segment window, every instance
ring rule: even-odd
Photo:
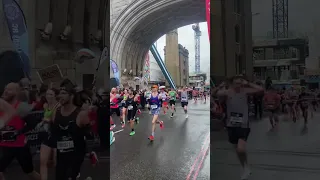
[[[238,14],[241,14],[240,8],[241,10],[240,5],[240,0],[234,0],[234,12]]]
[[[235,41],[236,43],[240,43],[240,29],[239,25],[236,25],[235,28]]]

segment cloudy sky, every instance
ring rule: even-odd
[[[187,25],[189,26],[185,26],[178,29],[178,43],[185,47],[189,52],[189,73],[193,73],[195,70],[195,47],[194,32],[192,28],[192,25]],[[209,73],[210,71],[210,66],[207,65],[210,63],[210,46],[207,27],[207,24],[208,23],[204,22],[199,24],[202,35],[200,38],[200,69],[202,72]],[[158,51],[163,59],[164,59],[164,50],[163,50],[166,43],[166,40],[165,35],[158,39],[156,43]]]

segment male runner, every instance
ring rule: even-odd
[[[175,110],[176,112],[175,106],[177,94],[175,90],[173,89],[169,89],[168,96],[169,94],[169,102],[171,109],[172,113],[171,115],[171,119],[174,115]]]
[[[186,117],[184,118],[188,119],[188,112],[187,114],[188,110],[187,111],[188,103],[188,91],[189,91],[191,90],[187,89],[186,85],[185,87],[182,88],[184,89],[179,90],[181,102],[181,106],[183,107]]]
[[[239,159],[241,164],[244,169],[243,173],[241,177],[242,180],[246,180],[250,176],[251,172],[249,168],[247,160],[246,143],[248,137],[250,133],[250,127],[248,113],[248,96],[260,92],[264,89],[256,84],[250,83],[241,77],[235,77],[230,80],[231,86],[227,89],[225,89],[226,84],[222,83],[219,87],[220,90],[217,91],[217,95],[226,99],[226,103],[227,107],[226,111],[227,119],[226,121],[229,138],[229,142],[234,145]]]

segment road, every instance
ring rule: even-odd
[[[125,130],[115,134],[116,141],[111,145],[110,154],[111,158],[110,163],[111,180],[130,180],[134,179],[145,180],[155,179],[160,180],[185,180],[189,174],[189,179],[210,179],[210,169],[209,140],[210,120],[209,101],[205,104],[199,102],[196,104],[189,102],[189,119],[186,120],[181,104],[177,102],[177,112],[174,118],[170,119],[169,114],[165,115],[161,114],[159,119],[164,121],[164,129],[160,130],[158,126],[155,135],[155,141],[152,143],[147,139],[151,132],[151,120],[152,116],[145,111],[140,115],[140,122],[136,129],[136,133],[133,137],[129,136],[130,129],[126,126]],[[117,131],[121,129],[119,124],[113,131]]]
[[[267,132],[269,126],[267,118],[252,123],[251,133],[248,142],[248,155],[249,161],[252,171],[252,175],[249,179],[270,180],[284,180],[282,179],[299,180],[303,179],[310,180],[318,180],[320,175],[320,135],[319,131],[320,127],[320,113],[316,113],[309,123],[309,127],[308,132],[303,133],[301,130],[303,124],[302,119],[295,124],[284,117],[280,124],[279,131],[275,132]],[[211,139],[212,143],[211,152],[212,166],[211,177],[218,180],[229,179],[240,179],[241,171],[242,169],[231,146],[227,141],[227,137],[225,132],[211,132]]]
[[[106,178],[104,177],[109,177],[109,169],[110,165],[109,163],[109,159],[105,158],[101,158],[98,166],[94,167],[91,166],[89,159],[86,159],[84,163],[83,164],[81,172],[81,176],[79,180],[83,180],[87,177],[90,176],[94,180],[102,180]],[[7,180],[15,180],[19,179],[20,180],[25,180],[29,178],[22,172],[22,171],[18,163],[14,161],[6,171],[5,176]],[[34,158],[34,163],[36,171],[39,172],[39,162],[40,162],[38,157]],[[50,169],[49,172],[49,179],[47,180],[55,180],[54,169]]]

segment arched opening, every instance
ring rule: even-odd
[[[145,56],[152,44],[163,35],[172,30],[184,26],[195,23],[204,22],[206,21],[206,14],[205,1],[183,0],[178,0],[174,1],[170,0],[150,0],[148,1],[133,1],[127,8],[123,10],[121,14],[111,26],[110,45],[110,55],[111,59],[116,61],[121,70],[127,69],[128,71],[133,70],[133,76],[138,76],[143,69]]]

